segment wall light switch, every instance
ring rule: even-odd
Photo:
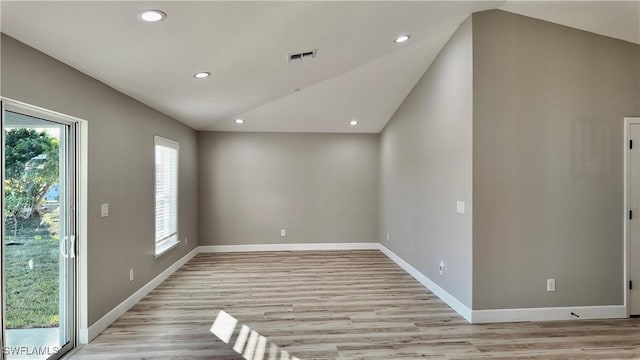
[[[556,284],[555,279],[547,279],[547,292],[555,292],[556,290]]]
[[[130,282],[134,281],[134,271],[135,270],[131,269],[130,268],[129,275]]]
[[[465,212],[465,203],[462,201],[457,201],[456,204],[456,213],[460,214],[464,214]]]
[[[281,229],[280,233],[281,237],[285,237],[286,235],[286,231],[285,229]]]
[[[107,203],[105,203],[101,205],[101,217],[108,217],[109,215],[109,204]]]
[[[387,231],[386,235],[386,239],[387,241],[390,240],[390,235]]]

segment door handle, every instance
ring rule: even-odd
[[[69,258],[73,258],[72,259],[76,257],[75,248],[75,242],[76,238],[75,235],[71,235],[69,236],[70,242],[70,247],[68,253]]]
[[[66,236],[64,239],[65,240],[60,240],[59,243],[59,249],[60,253],[63,258],[68,258],[68,253],[65,252],[65,246],[67,238]]]
[[[66,236],[64,240],[63,241],[59,241],[59,248],[61,256],[65,258],[72,258],[72,259],[76,257],[75,252],[75,235],[69,235],[71,236]],[[69,246],[67,251],[65,253],[65,247],[64,245],[68,242]]]

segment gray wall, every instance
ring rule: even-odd
[[[192,129],[120,93],[92,78],[7,36],[2,35],[2,95],[7,97],[83,119],[89,121],[88,197],[88,319],[90,325],[197,245],[197,136]],[[181,239],[189,237],[189,247],[182,245],[154,261],[154,133],[180,142],[179,235]],[[100,203],[110,203],[110,217],[100,217]],[[129,283],[129,268],[134,268],[136,281]]]
[[[378,134],[239,133],[225,132],[198,132],[200,200],[200,245],[351,242],[377,242],[378,206]],[[286,237],[280,237],[280,228],[286,228]]]
[[[472,42],[471,21],[470,17],[458,29],[394,115],[383,131],[381,137],[381,222],[379,238],[383,244],[466,305],[471,308],[472,264],[472,203]],[[467,213],[463,215],[456,214],[456,204],[458,200],[466,202]],[[441,259],[445,261],[447,268],[443,277],[438,274],[438,266]],[[391,237],[386,240],[387,231]]]
[[[623,116],[640,115],[640,46],[500,11],[476,13],[462,24],[380,134],[195,133],[192,129],[9,37],[2,36],[2,95],[89,121],[89,274],[89,324],[95,321],[197,245],[345,242],[381,242],[469,307],[476,309],[622,304]],[[181,246],[155,261],[153,254],[153,134],[180,141],[180,239],[189,238],[189,247]],[[546,278],[557,278],[557,293],[545,292]],[[111,216],[101,219],[99,211],[101,202],[110,202]],[[466,201],[467,214],[454,213],[457,200]],[[437,273],[440,259],[448,266],[443,278]],[[134,267],[137,280],[128,282],[128,269]],[[287,228],[287,237],[280,237],[279,228]]]
[[[609,38],[501,11],[490,11],[473,14],[474,61],[473,212],[473,262],[474,268],[473,309],[623,304],[623,116],[640,115],[640,46]],[[546,278],[556,278],[557,293],[546,293]]]

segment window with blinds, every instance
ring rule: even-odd
[[[155,139],[155,255],[158,256],[175,246],[178,242],[177,229],[178,219],[178,161],[179,143],[156,136]]]

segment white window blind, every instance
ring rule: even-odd
[[[178,204],[178,155],[179,147],[178,143],[173,141],[156,136],[155,139],[155,252],[156,256],[161,254],[169,249],[178,243],[177,230]]]

